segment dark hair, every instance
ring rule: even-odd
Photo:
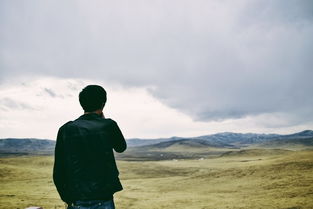
[[[106,102],[107,98],[106,92],[104,88],[98,85],[87,85],[79,94],[79,100],[80,104],[84,110],[86,112],[90,112],[103,108]]]

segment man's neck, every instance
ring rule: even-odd
[[[97,111],[88,112],[84,112],[84,114],[88,114],[95,113],[99,115],[103,116],[103,111],[101,110],[95,110]]]

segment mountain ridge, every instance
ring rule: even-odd
[[[278,147],[299,146],[304,146],[309,147],[313,146],[313,130],[306,130],[299,132],[285,135],[275,134],[238,133],[224,132],[215,134],[192,137],[175,137],[151,139],[128,139],[127,142],[129,148],[137,148],[135,150],[165,149],[172,146],[178,146],[187,148],[196,148],[198,147],[207,148],[211,147],[216,148],[243,148],[252,145],[267,148],[272,146],[276,148]],[[4,139],[0,139],[0,154],[12,154],[16,153],[33,154],[53,154],[56,141],[47,139],[25,138],[6,138]]]
[[[208,141],[212,143],[232,144],[239,143],[240,145],[260,143],[271,140],[275,139],[298,138],[313,137],[313,130],[305,130],[303,131],[291,134],[281,135],[283,134],[267,134],[247,133],[243,133],[225,132],[208,135],[204,135],[195,137],[174,137],[166,138],[148,139],[150,140],[144,139],[128,139],[127,141],[129,146],[132,147],[148,145],[160,143],[170,141],[174,141],[184,139],[198,139]]]

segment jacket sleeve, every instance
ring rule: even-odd
[[[58,192],[60,196],[63,201],[68,203],[69,201],[66,196],[65,191],[66,184],[65,165],[64,167],[65,162],[63,142],[62,127],[61,127],[58,132],[57,137],[55,149],[53,174],[53,180]]]
[[[113,121],[112,130],[112,137],[113,143],[112,141],[113,148],[115,151],[120,153],[125,151],[127,147],[127,145],[124,137],[120,129],[115,121]]]

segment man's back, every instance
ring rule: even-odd
[[[74,121],[69,122],[65,124],[59,129],[55,151],[55,161],[53,177],[57,188],[62,200],[68,203],[72,203],[78,200],[108,200],[112,199],[115,192],[122,190],[122,186],[118,177],[118,170],[116,166],[113,149],[118,152],[123,152],[126,148],[126,142],[116,122],[110,119],[106,119],[95,113],[92,113],[83,115]]]

